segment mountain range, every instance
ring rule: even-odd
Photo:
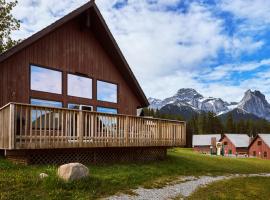
[[[270,105],[267,101],[264,94],[259,91],[255,90],[256,91],[248,90],[246,91],[241,101],[239,102],[227,102],[219,98],[209,97],[205,97],[199,93],[195,89],[189,88],[183,88],[178,90],[176,94],[163,100],[149,97],[151,98],[148,99],[150,104],[149,108],[158,109],[161,113],[172,114],[178,114],[182,116],[186,119],[189,119],[193,114],[197,113],[208,112],[212,112],[221,118],[226,118],[227,114],[232,114],[233,118],[237,120],[244,119],[265,119],[270,121]]]

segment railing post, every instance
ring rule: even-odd
[[[128,126],[128,118],[129,117],[125,116],[124,127],[124,134],[126,141],[126,145],[127,147],[129,143],[129,139]]]
[[[15,133],[14,126],[15,124],[14,113],[15,115],[14,111],[15,106],[14,104],[10,104],[10,114],[9,118],[10,116],[9,121],[9,149],[15,149]]]
[[[84,129],[83,131],[84,127],[83,112],[81,109],[79,112],[79,119],[78,117],[79,125],[79,133],[78,131],[79,137],[79,146],[82,146],[83,144],[83,139]]]

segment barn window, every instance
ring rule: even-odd
[[[253,155],[255,158],[256,154],[256,151],[253,151]]]
[[[117,103],[117,85],[115,84],[102,81],[97,81],[97,100],[104,101],[108,102]]]
[[[31,70],[31,81],[30,86],[31,90],[33,90],[45,92],[60,94],[62,93],[62,72],[54,70],[48,69],[41,67],[33,65],[30,66]]]
[[[264,156],[266,159],[267,155],[267,152],[264,152]]]
[[[68,74],[68,95],[71,96],[80,97],[85,98],[92,99],[92,79],[87,77],[80,76],[78,75]]]
[[[229,144],[228,143],[226,140],[224,143],[225,146]]]
[[[262,141],[258,141],[257,144],[259,146],[263,145],[262,144]]]

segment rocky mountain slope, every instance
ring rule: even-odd
[[[270,121],[270,105],[267,101],[264,95],[260,91],[256,91],[247,90],[244,95],[242,99],[239,103],[235,102],[229,103],[219,98],[209,97],[205,97],[194,89],[190,88],[183,88],[178,90],[176,94],[171,97],[165,98],[164,100],[152,98],[149,98],[150,108],[155,109],[159,109],[161,113],[175,114],[179,114],[188,119],[195,113],[208,112],[212,112],[219,116],[223,118],[230,113],[237,119],[257,119],[262,118],[266,119]]]

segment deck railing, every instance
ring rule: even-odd
[[[103,147],[131,147],[154,146],[183,146],[186,142],[186,126],[185,122],[172,120],[167,120],[134,116],[109,114],[61,108],[56,108],[16,103],[10,103],[0,109],[0,149],[32,149],[65,148]]]

